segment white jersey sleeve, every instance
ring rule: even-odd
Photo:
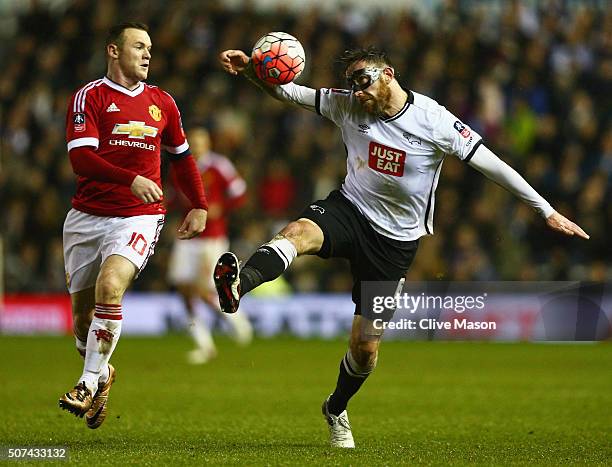
[[[543,217],[548,217],[554,210],[546,200],[542,197],[513,169],[502,161],[498,157],[482,144],[482,137],[461,121],[444,107],[429,98],[425,98],[427,110],[427,117],[434,145],[443,152],[447,154],[453,154],[463,161],[468,162],[482,173],[511,192],[538,211]]]
[[[262,82],[256,75],[251,65],[250,66],[244,70],[244,76],[261,89],[273,97],[281,101],[291,104],[296,105],[308,110],[313,111],[331,120],[338,126],[342,126],[351,106],[351,93],[349,90],[330,88],[323,88],[318,90],[305,86],[290,83],[283,85],[268,85]]]
[[[317,113],[331,120],[338,126],[342,126],[344,123],[352,105],[351,92],[343,89],[327,88],[323,88],[317,90],[316,99],[316,109]]]
[[[262,82],[256,75],[251,65],[244,70],[244,76],[255,85],[273,97],[281,101],[291,104],[296,105],[311,111],[316,111],[318,99],[318,93],[315,89],[293,83],[289,83],[284,85],[270,85]]]
[[[477,148],[482,144],[482,137],[445,108],[432,100],[433,105],[430,105],[428,111],[428,118],[432,134],[432,141],[443,153],[455,155],[462,160],[468,162],[474,154]]]
[[[485,146],[483,144],[474,154],[470,164],[490,179],[499,184],[536,210],[542,217],[547,218],[555,212],[554,208],[520,175]]]
[[[275,98],[288,103],[297,105],[308,110],[313,111],[331,120],[339,127],[343,125],[351,107],[351,92],[343,89],[327,88],[323,88],[318,90],[293,83],[276,86],[268,86],[268,92],[272,94]]]
[[[316,111],[316,96],[317,92],[313,89],[305,86],[298,85],[294,83],[288,83],[288,84],[270,87],[274,93],[274,97],[280,100],[297,105],[311,111]]]

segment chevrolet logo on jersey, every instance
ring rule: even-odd
[[[156,127],[145,125],[145,122],[139,121],[130,121],[126,124],[115,124],[112,132],[113,134],[126,135],[130,138],[145,139],[145,136],[156,137],[158,130]]]

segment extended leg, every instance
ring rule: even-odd
[[[240,345],[246,346],[252,341],[253,331],[251,324],[247,316],[243,313],[237,313],[229,314],[221,312],[219,300],[213,280],[213,276],[216,263],[220,253],[226,249],[229,243],[226,240],[225,245],[221,245],[219,240],[218,242],[208,245],[206,249],[202,251],[201,265],[196,284],[197,293],[201,300],[222,317],[230,327],[231,335],[234,340]],[[218,247],[222,247],[220,251]]]
[[[238,308],[240,297],[263,283],[276,279],[287,269],[296,256],[306,254],[316,254],[320,250],[323,243],[323,233],[319,226],[309,219],[302,218],[289,224],[269,242],[263,245],[252,255],[238,275],[238,261],[235,255],[229,252],[222,255],[217,264],[214,274],[215,284],[219,295],[221,310],[226,313],[234,313]]]
[[[275,279],[281,275],[298,255],[318,253],[323,242],[323,234],[320,228],[313,222],[307,219],[300,219],[289,224],[269,242],[261,246],[248,260],[240,273],[240,281],[241,285],[240,294],[242,296],[261,284]]]

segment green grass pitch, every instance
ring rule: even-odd
[[[0,337],[0,446],[28,445],[69,446],[71,463],[95,465],[199,465],[203,464],[280,465],[503,464],[611,463],[612,457],[612,348],[610,343],[576,345],[415,342],[383,342],[378,368],[348,407],[357,449],[336,451],[327,446],[327,430],[320,412],[320,404],[335,384],[338,364],[347,346],[343,340],[324,341],[283,338],[257,341],[245,350],[221,338],[219,357],[208,365],[195,367],[186,364],[185,355],[191,344],[186,336],[173,335],[162,338],[122,338],[112,359],[119,373],[109,401],[110,415],[100,430],[87,430],[84,421],[58,409],[57,398],[75,383],[82,365],[71,338],[35,337]]]

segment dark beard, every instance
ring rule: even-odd
[[[373,98],[367,101],[363,104],[364,110],[369,113],[375,115],[382,115],[384,110],[387,106],[391,98],[391,91],[390,86],[383,81],[381,81],[381,85],[379,89],[379,96],[375,99]]]

